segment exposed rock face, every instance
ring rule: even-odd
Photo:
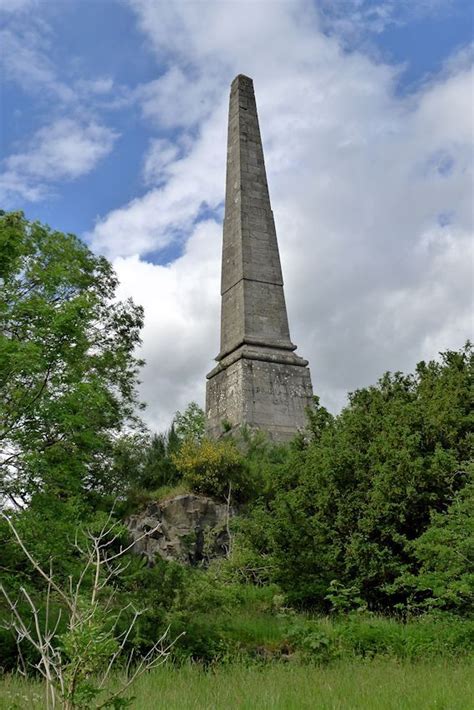
[[[225,504],[217,502],[210,498],[194,494],[184,494],[162,502],[151,503],[140,514],[132,516],[127,520],[132,539],[137,541],[132,548],[135,553],[145,555],[152,565],[158,556],[166,560],[194,566],[200,564],[205,564],[212,558],[225,556],[229,546],[228,520],[233,511]],[[138,539],[147,531],[154,531],[145,537]]]

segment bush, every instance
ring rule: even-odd
[[[17,600],[5,586],[0,584],[0,594],[7,611],[5,625],[13,632],[19,647],[24,645],[32,649],[39,657],[34,666],[44,680],[47,707],[54,707],[60,703],[65,708],[85,709],[95,707],[128,707],[131,702],[122,696],[133,681],[146,671],[164,662],[170,653],[164,642],[169,630],[156,636],[151,648],[140,658],[131,651],[126,662],[126,676],[116,688],[109,688],[107,682],[113,668],[123,661],[126,643],[136,629],[136,623],[142,612],[129,603],[117,606],[115,595],[120,577],[127,568],[127,563],[116,562],[129,551],[126,547],[114,552],[113,546],[122,534],[122,527],[109,515],[99,530],[76,531],[73,549],[80,560],[80,566],[76,577],[71,576],[64,586],[53,570],[53,565],[43,568],[35,559],[21,537],[16,526],[6,514],[2,513],[2,518],[7,522],[16,543],[38,577],[46,582],[46,589],[36,597],[21,586]],[[23,672],[27,672],[24,656],[20,653]],[[125,629],[120,633],[118,629],[125,620]],[[130,670],[133,658],[134,668]]]
[[[241,500],[248,497],[249,492],[245,474],[243,456],[238,450],[235,443],[232,439],[225,438],[215,441],[204,439],[200,442],[192,439],[184,441],[178,453],[172,456],[177,469],[183,474],[183,480],[193,490],[201,494],[213,496],[222,500],[228,499],[229,493]]]
[[[442,600],[442,608],[465,612],[472,603],[472,577],[468,569],[472,554],[472,506],[461,492],[469,483],[469,461],[472,457],[472,380],[474,352],[469,342],[461,351],[443,353],[439,362],[419,363],[415,374],[387,373],[377,385],[359,390],[350,395],[348,406],[333,420],[316,401],[308,437],[297,439],[287,460],[273,470],[273,495],[252,510],[250,523],[247,527],[251,544],[271,560],[272,580],[281,586],[291,604],[326,612],[332,599],[331,581],[336,580],[347,593],[347,600],[338,592],[336,603],[351,604],[351,594],[374,611],[388,613],[409,607],[417,574],[423,576],[416,604],[426,598]],[[459,501],[445,517],[454,500]]]
[[[471,656],[474,652],[474,622],[459,619],[449,615],[427,616],[405,623],[393,619],[372,615],[352,614],[332,620],[325,618],[304,620],[300,617],[290,626],[288,638],[297,653],[305,660],[320,663],[325,663],[341,657],[354,656],[369,658],[382,655],[395,657],[400,660],[414,660],[439,657]]]
[[[288,633],[288,640],[291,646],[296,649],[302,660],[324,664],[336,659],[341,655],[341,650],[332,629],[324,629],[321,623],[314,621],[308,621],[305,623],[300,623],[293,626]]]
[[[459,613],[470,613],[474,608],[474,476],[470,483],[455,496],[448,510],[444,513],[434,513],[430,527],[413,543],[414,553],[421,566],[418,574],[406,574],[395,581],[394,588],[404,590],[408,598],[408,608],[412,610],[427,609],[441,609]]]

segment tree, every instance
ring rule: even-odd
[[[129,495],[139,494],[144,491],[155,491],[163,486],[175,485],[181,479],[171,456],[178,451],[181,444],[172,424],[170,429],[164,433],[150,435],[142,432],[124,435],[118,441],[115,447],[113,465],[111,474],[117,482],[117,489],[127,490]]]
[[[192,440],[198,443],[202,441],[205,433],[205,414],[201,407],[194,402],[190,402],[183,413],[177,410],[173,422],[173,427],[178,437],[181,441]]]
[[[33,495],[46,489],[61,495],[75,494],[87,488],[108,489],[107,476],[114,442],[125,426],[138,426],[136,384],[141,361],[134,356],[143,321],[143,311],[130,300],[119,302],[115,297],[117,278],[105,258],[96,256],[75,236],[55,231],[37,222],[28,222],[20,212],[0,215],[0,484],[2,492],[17,504],[30,500]]]
[[[417,575],[435,536],[445,529],[440,522],[455,497],[467,485],[469,462],[472,457],[472,379],[474,356],[471,344],[460,351],[443,353],[439,362],[420,363],[414,375],[385,374],[377,385],[353,392],[345,410],[333,420],[317,409],[312,415],[310,443],[299,441],[285,467],[275,477],[275,493],[264,518],[259,510],[259,523],[266,531],[260,537],[267,540],[267,551],[271,554],[275,581],[279,582],[294,602],[326,608],[331,582],[335,580],[346,589],[350,588],[374,609],[386,610],[406,604],[408,593],[396,580],[407,575]],[[417,548],[416,543],[433,521],[438,521],[436,530],[426,536]],[[463,516],[473,514],[465,506]],[[457,519],[451,516],[451,530]]]
[[[161,486],[167,486],[172,485],[178,482],[180,476],[172,457],[178,450],[181,443],[172,423],[170,430],[165,433],[153,435],[148,447],[145,452],[144,463],[143,469],[140,480],[140,485],[149,490],[157,489]]]
[[[457,493],[447,511],[434,513],[429,527],[413,544],[414,554],[420,566],[417,574],[407,574],[397,579],[394,585],[395,589],[403,589],[409,598],[410,607],[414,609],[430,609],[435,608],[464,613],[470,613],[474,607],[474,466],[471,466],[471,479],[467,485]]]

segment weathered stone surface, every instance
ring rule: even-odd
[[[311,403],[312,387],[308,363],[293,352],[297,347],[291,343],[283,286],[283,281],[276,234],[269,194],[252,80],[240,74],[232,81],[229,110],[226,197],[223,236],[222,270],[221,349],[216,359],[218,364],[208,375],[206,398],[207,432],[214,437],[221,435],[223,420],[236,428],[244,424],[264,430],[276,441],[284,441],[292,437],[305,423],[305,409]]]
[[[277,362],[266,359],[253,359],[243,356],[225,368],[220,370],[208,380],[207,397],[208,430],[209,436],[218,437],[222,432],[222,421],[231,425],[231,430],[236,430],[244,423],[251,427],[265,431],[272,440],[279,442],[287,441],[293,438],[297,430],[305,426],[305,410],[312,397],[312,389],[309,368],[289,362]]]
[[[145,555],[151,565],[159,557],[169,561],[173,560],[188,565],[204,564],[210,559],[226,555],[229,546],[228,521],[233,509],[228,510],[227,505],[217,502],[210,498],[190,493],[181,495],[162,502],[151,503],[139,514],[130,517],[127,521],[132,540],[137,540],[132,549],[135,553]],[[152,531],[150,535],[139,539],[144,533]]]
[[[226,197],[223,234],[222,275],[221,291],[222,301],[221,326],[221,357],[241,344],[246,336],[264,337],[267,344],[294,350],[290,337],[283,288],[283,281],[273,215],[271,208],[252,80],[240,74],[232,83],[229,110]]]

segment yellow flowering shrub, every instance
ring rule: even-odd
[[[194,491],[224,499],[228,496],[230,484],[234,495],[243,493],[244,483],[244,463],[243,458],[232,439],[224,438],[216,441],[205,438],[200,442],[190,439],[183,442],[178,453],[174,454],[172,458],[174,463],[183,476],[183,481]]]

